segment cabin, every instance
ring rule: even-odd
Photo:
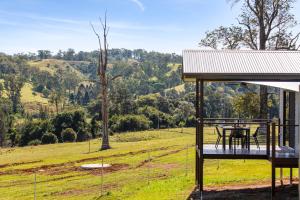
[[[195,102],[197,123],[195,140],[196,148],[196,164],[195,177],[197,186],[201,195],[203,192],[203,177],[206,175],[203,173],[204,163],[206,159],[255,159],[268,160],[271,168],[271,183],[272,195],[275,196],[276,184],[276,168],[282,169],[286,168],[290,169],[291,182],[293,177],[292,168],[299,168],[299,145],[300,103],[299,83],[300,81],[300,52],[292,51],[257,51],[235,50],[183,50],[183,68],[182,77],[184,81],[196,83],[196,98]],[[205,85],[210,82],[223,82],[227,83],[240,82],[250,84],[263,85],[280,88],[280,114],[277,120],[267,118],[265,119],[246,119],[206,118],[204,109]],[[208,125],[215,127],[218,137],[215,145],[204,143],[206,133]],[[280,170],[280,178],[282,178],[282,170]]]

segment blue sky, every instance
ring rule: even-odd
[[[198,43],[205,32],[221,25],[228,25],[236,23],[236,18],[239,12],[238,6],[233,8],[228,4],[226,0],[0,0],[0,52],[10,53],[33,52],[39,49],[46,49],[56,52],[60,49],[74,48],[76,51],[81,50],[88,51],[97,49],[97,41],[93,33],[89,24],[91,22],[98,28],[98,17],[103,16],[106,8],[108,12],[108,22],[110,26],[110,33],[109,35],[110,47],[134,49],[140,48],[164,52],[171,52],[180,53],[182,49],[198,47]],[[295,4],[294,10],[300,11],[300,1]],[[300,12],[294,12],[298,21],[300,21]]]

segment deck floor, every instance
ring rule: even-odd
[[[233,158],[250,159],[268,159],[267,153],[266,146],[260,146],[259,150],[255,145],[251,145],[250,147],[250,151],[247,149],[242,149],[241,146],[237,146],[235,150],[232,149],[230,150],[228,145],[226,145],[226,150],[223,150],[221,144],[216,150],[215,145],[208,145],[207,144],[203,146],[203,152],[204,158],[213,158],[220,159],[224,158],[224,159],[228,158],[229,159]],[[286,152],[282,151],[279,147],[276,150],[276,158],[285,158],[289,159],[290,158],[294,159],[299,157],[299,155],[292,152]],[[271,149],[270,151],[270,156],[271,154]]]

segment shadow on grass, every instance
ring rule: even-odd
[[[220,190],[208,190],[203,192],[202,197],[203,200],[265,200],[272,199],[271,196],[271,188],[269,187],[259,187],[257,188],[250,188],[236,189],[228,190],[230,189]],[[276,187],[276,192],[275,196],[272,200],[297,200],[299,199],[298,194],[298,184],[292,184],[294,185],[290,185],[280,186]],[[201,198],[200,192],[195,188],[195,189],[187,199],[188,200],[200,200]]]

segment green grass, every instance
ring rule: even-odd
[[[19,199],[33,199],[33,191],[34,171],[37,171],[37,190],[38,199],[52,200],[59,199],[88,199],[121,200],[185,199],[194,187],[194,169],[195,153],[194,149],[195,129],[186,127],[181,134],[181,129],[157,130],[123,134],[117,134],[111,137],[111,143],[112,149],[107,151],[98,151],[100,144],[100,140],[91,140],[91,153],[89,153],[89,142],[46,145],[41,146],[7,149],[1,149],[0,158],[0,199],[6,200]],[[256,184],[270,180],[270,163],[266,161],[246,160],[224,160],[219,162],[215,160],[206,160],[204,169],[205,177],[204,182],[206,186],[219,186],[229,184]],[[104,195],[100,196],[101,186],[101,171],[82,171],[79,166],[86,163],[100,163],[103,156],[104,162],[114,165],[109,171],[104,171],[104,183],[103,187]],[[207,128],[205,139],[206,144],[214,142],[216,137],[212,128]],[[151,161],[145,163],[150,155]],[[187,144],[189,148],[186,150]]]
[[[25,83],[21,90],[21,102],[24,103],[32,103],[32,102],[44,104],[48,104],[48,99],[43,97],[42,94],[35,92],[34,94],[33,89],[33,85],[29,83]]]
[[[83,63],[87,64],[87,62],[82,61],[68,61],[53,59],[44,59],[42,60],[28,61],[29,66],[38,68],[39,70],[49,72],[53,76],[58,69],[65,70],[70,70],[77,74],[79,78],[85,78],[85,76],[78,70],[73,67],[72,68],[72,64],[78,64]]]

